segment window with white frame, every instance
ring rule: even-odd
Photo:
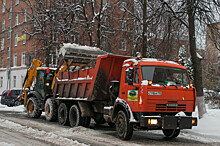
[[[25,8],[23,15],[23,22],[26,22],[27,20],[27,10]]]
[[[126,30],[127,24],[126,26],[127,22],[126,20],[121,20],[121,28],[122,30]]]
[[[120,42],[120,48],[122,51],[126,51],[126,40],[125,39],[121,39]]]
[[[23,44],[26,44],[26,33],[27,32],[23,31]]]
[[[12,17],[12,8],[9,8],[9,19],[13,18]]]
[[[21,87],[23,88],[24,76],[21,75]]]
[[[108,47],[108,38],[103,38],[102,43],[102,47],[103,49],[107,49]]]
[[[2,38],[1,41],[1,50],[4,50],[4,38]]]
[[[25,64],[25,52],[22,52],[21,55],[21,66],[24,66]]]
[[[14,60],[13,64],[14,62],[13,66],[16,67],[17,65],[17,54],[14,54]]]
[[[125,11],[125,10],[127,7],[127,0],[121,0],[120,9],[120,10]]]
[[[16,5],[20,4],[19,3],[19,0],[16,0]]]
[[[0,77],[0,88],[3,87],[3,77]]]
[[[8,39],[12,38],[11,37],[11,32],[10,34],[11,30],[9,26],[8,28]]]
[[[18,25],[18,13],[16,13],[15,20],[15,25]]]
[[[104,19],[105,26],[106,24],[108,27],[109,23],[109,16],[105,16]]]
[[[17,42],[18,34],[16,32],[15,37],[15,46],[17,46]]]
[[[5,29],[5,19],[3,19],[2,22],[2,31],[6,30]]]
[[[2,12],[4,13],[5,12],[6,4],[6,0],[3,0]]]
[[[15,89],[16,85],[16,76],[13,76],[13,86]]]

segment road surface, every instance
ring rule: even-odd
[[[22,112],[18,112],[0,111],[0,145],[10,144],[18,146],[21,145],[93,145],[97,146],[114,145],[126,145],[130,146],[139,145],[200,145],[220,145],[220,143],[214,142],[206,142],[206,140],[202,140],[203,138],[206,139],[207,137],[200,135],[192,135],[187,132],[189,131],[183,131],[178,138],[172,140],[166,139],[163,135],[161,131],[143,131],[135,130],[132,139],[129,141],[123,141],[117,138],[117,134],[114,127],[113,129],[106,124],[102,125],[98,125],[92,122],[89,128],[80,127],[76,127],[72,128],[68,126],[62,126],[55,122],[47,122],[43,115],[38,119],[31,119],[27,117],[26,113]]]

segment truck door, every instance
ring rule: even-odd
[[[138,110],[138,103],[140,99],[139,98],[140,90],[139,92],[140,88],[139,90],[140,85],[139,80],[139,68],[137,67],[134,68],[133,85],[128,85],[128,72],[126,72],[126,69],[123,69],[123,74],[125,74],[121,76],[123,77],[121,80],[121,84],[122,82],[120,89],[121,90],[120,93],[120,98],[124,99],[130,106],[132,110],[133,111]]]

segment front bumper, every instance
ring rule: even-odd
[[[196,117],[186,116],[162,116],[164,117],[156,116],[144,116],[140,118],[140,127],[146,128],[149,129],[192,129],[192,126],[197,126],[197,119]]]

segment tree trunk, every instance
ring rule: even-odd
[[[193,7],[194,5],[194,1],[188,0],[187,0],[188,10],[188,17],[189,27],[188,31],[189,33],[189,39],[190,51],[192,59],[194,73],[193,77],[194,76],[195,85],[197,93],[198,102],[197,102],[199,113],[199,118],[202,118],[203,114],[206,113],[206,109],[205,108],[203,92],[202,79],[202,69],[201,62],[200,58],[198,58],[196,50],[196,46],[195,29],[195,23]]]
[[[146,51],[147,45],[147,22],[146,24],[147,16],[147,4],[146,0],[143,0],[143,4],[142,2],[143,8],[143,25],[142,40],[143,38],[142,43],[142,56],[145,57],[150,57],[148,56],[147,55],[147,49]]]

